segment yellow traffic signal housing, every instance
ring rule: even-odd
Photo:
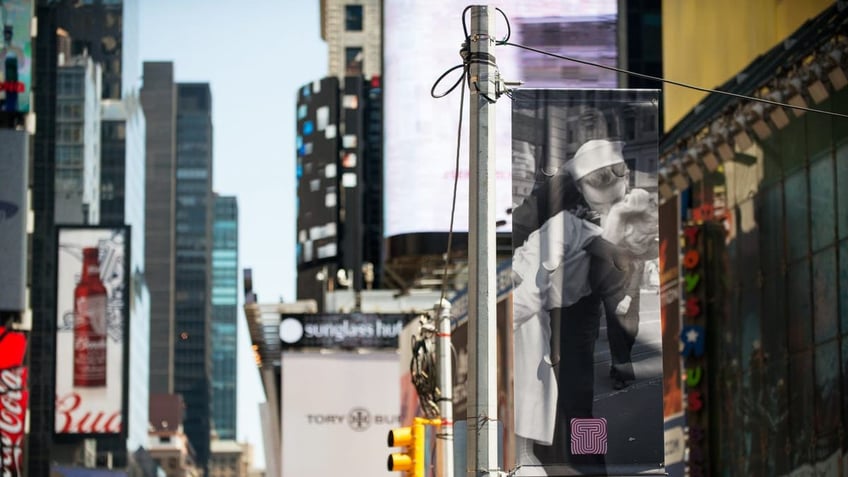
[[[404,452],[393,453],[388,457],[387,465],[388,471],[402,471],[411,477],[424,477],[425,463],[425,424],[440,425],[441,421],[437,419],[427,419],[416,417],[412,426],[393,429],[388,432],[388,447],[404,447]]]
[[[388,458],[387,465],[388,471],[403,471],[413,477],[424,477],[424,445],[425,435],[423,423],[418,422],[418,417],[412,427],[404,427],[390,430],[388,436],[388,447],[404,447],[403,453],[392,453]]]

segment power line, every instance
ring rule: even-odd
[[[671,84],[676,86],[695,90],[708,93],[712,93],[735,97],[741,99],[769,104],[777,106],[834,116],[848,119],[848,114],[841,113],[800,106],[762,98],[702,87],[664,78],[636,72],[616,67],[601,64],[576,58],[553,53],[527,46],[507,41],[503,41],[501,44],[518,48],[561,59],[617,72],[649,80]]]

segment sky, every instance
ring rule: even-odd
[[[245,2],[214,0],[140,0],[139,5],[139,58],[143,61],[172,61],[177,82],[209,82],[212,90],[213,128],[213,188],[219,194],[237,196],[239,211],[239,269],[252,268],[254,289],[262,302],[291,301],[295,300],[295,124],[296,96],[298,87],[327,75],[327,51],[320,35],[319,0],[252,0]],[[238,379],[237,440],[253,443],[257,467],[264,468],[264,455],[258,408],[264,397],[240,302],[238,322]]]

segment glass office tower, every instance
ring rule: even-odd
[[[211,274],[213,201],[212,188],[212,144],[211,91],[208,83],[177,83],[176,169],[176,225],[175,304],[174,392],[182,395],[186,405],[184,429],[196,451],[199,466],[205,469],[208,461],[210,436],[211,392]]]
[[[212,340],[214,344],[212,352],[212,420],[217,437],[222,440],[236,440],[236,414],[237,352],[238,258],[238,210],[236,197],[216,195],[213,229],[212,274]]]

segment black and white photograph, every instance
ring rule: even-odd
[[[516,475],[622,475],[663,473],[662,347],[659,297],[657,172],[659,91],[649,90],[553,90],[531,89],[515,91],[512,110],[513,198],[513,256],[514,412]]]

